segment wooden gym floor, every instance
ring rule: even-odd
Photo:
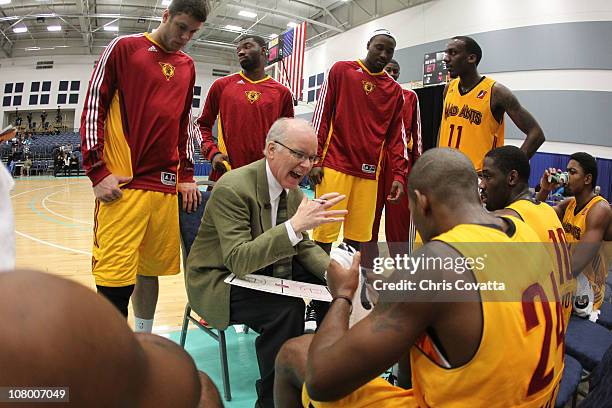
[[[94,197],[89,179],[85,177],[76,177],[60,178],[40,176],[28,178],[17,178],[15,186],[11,194],[16,226],[16,268],[29,268],[62,276],[76,281],[95,291],[95,284],[91,272],[91,261]],[[165,333],[180,330],[186,299],[183,273],[175,276],[160,278],[160,293],[155,318],[154,329],[155,333]],[[133,326],[132,310],[130,306],[130,325]]]

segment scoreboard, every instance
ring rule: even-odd
[[[448,82],[449,77],[446,65],[443,60],[445,55],[445,51],[440,51],[438,52],[428,53],[424,55],[423,78],[423,86],[436,85]]]

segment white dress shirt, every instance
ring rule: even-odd
[[[271,216],[272,226],[276,226],[276,221],[280,196],[283,189],[272,173],[267,160],[266,162],[266,171],[269,190],[271,209]],[[293,246],[297,245],[303,238],[302,234],[296,234],[288,219],[284,224],[287,230],[288,236]],[[288,193],[288,189],[284,190]]]

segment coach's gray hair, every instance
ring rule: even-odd
[[[314,132],[314,130],[309,122],[303,119],[299,118],[280,118],[276,120],[269,130],[265,142],[266,147],[269,142],[276,141],[285,144],[291,137],[291,130],[302,128],[308,128]]]

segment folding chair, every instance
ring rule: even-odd
[[[201,323],[199,317],[192,315],[192,311],[189,302],[186,303],[180,338],[180,344],[183,348],[185,345],[188,327],[190,321],[199,328],[211,337],[218,342],[225,401],[231,401],[231,392],[229,380],[229,369],[228,364],[225,331],[207,327]],[[194,213],[187,213],[182,210],[181,202],[182,198],[179,194],[179,222],[184,264],[186,268],[187,257],[198,232],[206,204],[210,196],[210,191],[202,192],[202,203]],[[197,185],[205,185],[212,186],[215,182],[207,181],[199,181]]]
[[[581,364],[574,358],[566,354],[565,359],[564,369],[555,404],[555,408],[563,408],[572,397],[572,408],[576,407],[577,393],[577,389],[582,377],[582,372],[583,370]]]
[[[607,328],[608,329],[612,330],[612,303],[606,302],[605,302],[601,305],[600,309],[600,313],[601,312],[596,323],[601,325]]]
[[[565,342],[566,346],[566,352],[580,362],[584,369],[592,373],[602,360],[604,354],[612,344],[612,332],[604,327],[585,319],[576,316],[572,316],[568,325]]]
[[[590,384],[590,390],[586,397],[581,403],[580,408],[595,408],[608,407],[612,406],[612,346],[610,346],[604,355],[599,365],[593,373]]]

